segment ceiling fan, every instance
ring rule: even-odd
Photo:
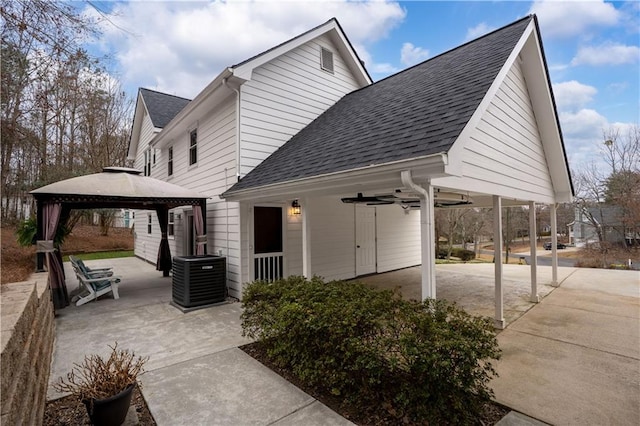
[[[405,208],[420,208],[420,198],[417,193],[408,191],[403,192],[401,189],[396,189],[393,193],[387,194],[380,194],[372,196],[365,196],[359,192],[356,197],[347,197],[341,199],[343,203],[348,203],[372,205],[377,205],[398,204]],[[465,194],[458,193],[441,191],[440,189],[434,189],[434,205],[437,207],[446,207],[473,204],[472,198]]]
[[[356,197],[348,197],[340,199],[344,203],[356,204],[377,205],[383,205],[394,204],[394,201],[383,198],[376,196],[365,196],[364,197],[362,193],[358,193]]]

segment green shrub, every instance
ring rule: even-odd
[[[460,248],[454,248],[452,251],[452,256],[459,258],[463,261],[469,261],[475,259],[475,252],[473,251]]]
[[[458,258],[466,262],[475,259],[475,252],[473,251],[460,248],[453,247],[451,252],[451,256]],[[436,257],[438,259],[447,259],[448,250],[445,248],[440,248],[437,250]]]
[[[448,250],[446,249],[440,248],[437,250],[436,257],[438,259],[446,259],[448,255]]]
[[[377,291],[356,282],[331,281],[325,282],[318,278],[293,277],[272,283],[259,281],[248,285],[243,293],[242,333],[263,343],[269,356],[276,365],[289,368],[302,380],[313,386],[320,386],[352,403],[365,408],[372,405],[386,407],[389,413],[401,419],[438,424],[473,423],[484,404],[493,396],[487,382],[496,374],[490,361],[498,358],[500,353],[491,322],[488,318],[473,317],[455,306],[442,301],[415,302],[402,300],[396,292]]]

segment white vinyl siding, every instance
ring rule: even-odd
[[[197,167],[190,165],[190,129],[183,132],[182,137],[173,141],[173,168],[174,172],[171,183],[200,192],[205,196],[212,197],[207,200],[206,222],[208,239],[206,251],[210,254],[221,254],[227,258],[227,279],[231,296],[239,297],[240,269],[239,220],[238,203],[227,203],[216,197],[236,182],[235,177],[235,96],[229,96],[226,101],[203,117],[192,117],[198,121],[197,134]],[[186,215],[191,209],[187,207],[184,211],[182,223],[176,222],[176,239],[169,243],[173,255],[184,255],[186,250],[185,241],[188,221]]]
[[[255,69],[252,75],[252,79],[241,86],[241,131],[241,177],[246,174],[304,127],[346,94],[360,87],[340,55],[334,54],[334,73],[330,74],[320,68],[319,63],[320,48],[324,47],[334,52],[338,51],[327,36],[321,36]]]
[[[421,264],[420,221],[420,210],[404,210],[398,205],[376,206],[377,261],[377,272],[380,273],[417,265]]]
[[[303,203],[302,209],[309,208],[311,227],[311,254],[312,258],[311,273],[327,279],[348,279],[356,277],[355,262],[355,214],[354,205],[342,203],[339,197],[312,198],[306,207]],[[420,244],[420,213],[417,209],[406,214],[402,208],[396,205],[376,206],[377,272],[384,272],[419,265],[421,257]],[[302,275],[302,216],[289,215],[287,219],[287,255],[288,275]]]
[[[147,234],[148,213],[152,215],[152,229],[159,229],[158,226],[157,216],[154,211],[140,210],[133,210],[135,216],[134,223],[134,254],[139,257],[155,264],[157,257],[158,249],[160,241],[160,233]],[[148,114],[144,114],[140,132],[140,138],[138,142],[136,157],[133,167],[141,171],[145,169],[145,152],[148,155],[149,144],[155,135],[154,131],[154,127]]]
[[[338,197],[313,198],[309,203],[309,211],[311,227],[311,272],[328,280],[353,278],[355,274],[355,214],[353,205],[342,203]]]
[[[544,149],[537,128],[536,120],[520,65],[515,62],[466,144],[462,154],[463,162],[463,189],[494,194],[527,200],[544,200],[553,195],[553,189],[548,170]],[[441,180],[434,180],[434,184],[448,186],[447,178]]]

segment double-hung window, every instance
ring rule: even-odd
[[[153,153],[152,152],[151,147],[144,152],[144,176],[150,176],[151,174],[152,158],[155,165],[155,149]]]
[[[168,169],[168,176],[172,176],[173,174],[173,147],[169,147],[168,152],[168,165],[167,163]]]
[[[148,234],[152,234],[152,214],[149,213],[147,216],[148,216],[147,225],[147,232]]]
[[[197,129],[195,129],[190,132],[189,160],[189,165],[192,165],[197,163]]]
[[[174,212],[169,212],[168,217],[168,223],[167,232],[168,238],[174,238],[175,236],[175,231],[174,227],[175,223],[175,217]]]

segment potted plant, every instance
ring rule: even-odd
[[[92,424],[100,426],[119,426],[124,422],[131,402],[133,389],[137,383],[137,376],[143,372],[143,367],[149,357],[136,357],[134,352],[127,350],[119,350],[116,342],[113,346],[109,346],[111,350],[109,357],[105,359],[98,355],[87,355],[81,364],[74,364],[72,371],[67,374],[66,379],[61,376],[53,386],[56,391],[71,394],[79,398],[85,405]]]

